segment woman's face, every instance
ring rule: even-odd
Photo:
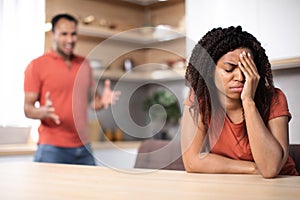
[[[225,99],[235,100],[239,100],[241,97],[241,93],[243,89],[245,78],[243,73],[238,66],[238,62],[240,62],[240,55],[244,50],[247,54],[249,52],[253,58],[253,55],[251,51],[247,48],[238,48],[223,55],[217,62],[214,77],[215,83],[217,90],[219,98],[225,97]]]

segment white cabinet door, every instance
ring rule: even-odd
[[[300,0],[226,0],[186,0],[186,11],[187,37],[197,42],[205,33],[215,27],[224,27],[241,25],[243,29],[254,35],[263,45],[270,60],[296,57],[300,57],[300,30],[299,26],[300,12]],[[192,47],[187,44],[187,55],[190,55]]]

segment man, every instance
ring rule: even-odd
[[[52,21],[52,32],[53,44],[52,49],[47,52],[43,55],[33,60],[27,67],[25,71],[24,88],[25,95],[24,106],[25,117],[42,120],[39,129],[39,136],[38,147],[34,157],[34,161],[39,162],[47,162],[71,164],[77,164],[96,165],[92,154],[88,136],[88,115],[87,113],[89,104],[94,109],[98,110],[102,108],[106,108],[117,100],[120,94],[119,91],[112,92],[110,88],[110,81],[106,79],[104,88],[101,97],[97,94],[92,76],[92,70],[89,64],[84,58],[73,53],[74,48],[77,41],[77,27],[78,21],[72,16],[68,14],[60,14],[53,17]],[[40,106],[36,106],[36,102],[39,102]]]

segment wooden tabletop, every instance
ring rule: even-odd
[[[300,176],[284,176],[273,179],[264,179],[258,175],[239,175],[205,174],[193,174],[182,171],[163,170],[155,171],[148,171],[137,169],[123,170],[119,170],[96,166],[86,166],[38,163],[26,162],[28,163],[5,163],[0,165],[0,175],[1,179],[0,186],[0,199],[7,200],[23,199],[22,200],[70,199],[74,200],[81,199],[91,200],[96,199],[160,199],[186,199],[190,200],[195,199],[220,199],[224,200],[228,199],[233,200],[250,199],[248,200],[263,199],[265,200],[272,199],[286,200],[291,199],[299,199],[300,195]]]

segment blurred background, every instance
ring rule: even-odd
[[[300,18],[300,0],[230,0],[226,1],[218,0],[170,0],[166,1],[152,0],[30,0],[23,1],[17,0],[0,0],[0,95],[0,144],[34,144],[37,140],[37,131],[38,121],[26,119],[23,112],[23,77],[25,68],[32,59],[42,54],[50,48],[51,44],[50,31],[51,27],[49,23],[52,16],[58,13],[67,12],[78,18],[79,22],[79,37],[75,52],[87,57],[91,62],[95,79],[98,83],[100,91],[104,78],[111,78],[113,88],[123,91],[122,97],[117,105],[109,109],[99,113],[90,112],[90,133],[93,141],[104,141],[104,134],[107,134],[107,138],[114,141],[125,141],[140,140],[150,137],[155,137],[165,139],[172,139],[179,136],[181,108],[187,91],[184,80],[185,66],[194,45],[205,33],[214,27],[235,25],[241,25],[243,29],[253,34],[262,43],[271,62],[274,75],[275,85],[279,87],[285,92],[293,118],[290,123],[290,144],[300,144],[299,128],[300,110],[298,104],[300,93],[296,85],[300,83],[300,31],[298,19]],[[161,97],[166,104],[160,103],[165,110],[163,124],[157,124],[153,119],[148,105],[158,103],[157,97]]]

